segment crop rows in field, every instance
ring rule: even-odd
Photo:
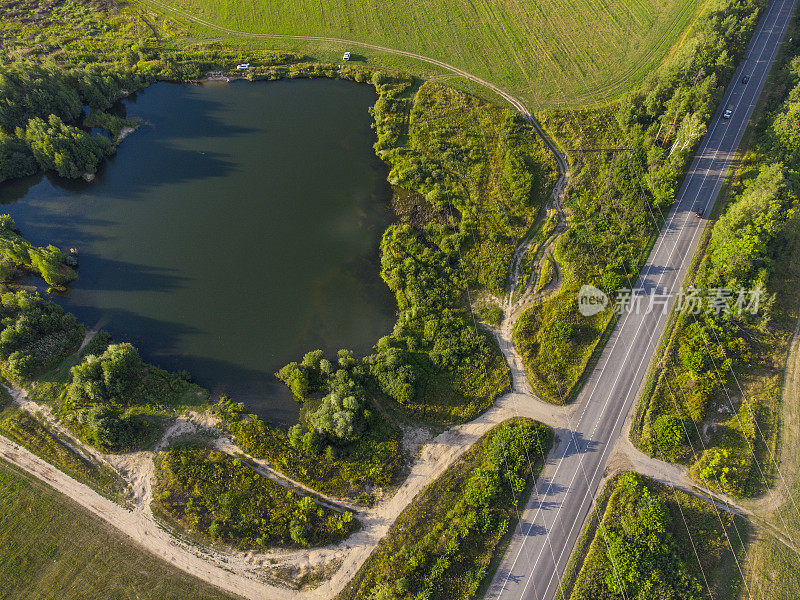
[[[260,0],[245,4],[226,0],[169,0],[171,5],[214,24],[241,31],[276,34],[329,36],[411,51],[447,62],[504,87],[537,107],[565,103],[584,104],[615,97],[638,81],[666,56],[696,15],[698,3],[685,0],[542,0],[533,3],[514,0],[300,0],[290,3],[279,0]]]

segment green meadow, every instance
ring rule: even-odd
[[[705,4],[686,0],[543,0],[531,3],[514,0],[299,0],[289,3],[279,0],[258,0],[247,4],[230,0],[141,0],[141,6],[170,18],[181,18],[164,6],[174,7],[195,19],[194,34],[219,36],[222,31],[199,25],[198,21],[239,32],[336,38],[418,53],[447,63],[500,86],[533,107],[594,104],[618,97],[652,71],[679,41]],[[304,49],[328,59],[350,49],[355,60],[380,61],[379,52],[351,45],[283,40],[263,43],[280,48]]]

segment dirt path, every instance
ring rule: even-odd
[[[134,510],[128,510],[101,496],[9,440],[0,435],[0,457],[42,480],[104,520],[160,558],[229,592],[253,599],[318,599],[329,598],[338,593],[357,571],[398,516],[420,491],[441,474],[492,427],[513,416],[529,416],[559,429],[565,425],[562,415],[552,414],[552,406],[532,401],[526,394],[513,392],[501,397],[491,409],[472,422],[451,428],[424,445],[407,478],[392,497],[374,508],[359,512],[360,530],[339,544],[317,549],[290,551],[273,551],[259,554],[200,549],[178,539],[157,525],[151,511],[153,471],[152,452],[139,452],[116,456],[101,455],[115,466],[130,483],[133,490]],[[294,590],[277,584],[275,570],[290,570],[298,577],[310,571],[320,572],[336,564],[342,565],[324,584],[315,589]],[[156,448],[165,449],[174,438],[196,431],[197,424],[187,419],[179,419],[167,430]]]
[[[798,319],[789,348],[784,379],[780,424],[780,454],[778,458],[777,471],[782,475],[775,478],[775,485],[761,498],[747,504],[753,511],[761,516],[768,518],[791,498],[791,488],[795,483],[800,463],[800,443],[797,438],[800,433],[800,319]]]

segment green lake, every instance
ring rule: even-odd
[[[395,323],[396,303],[379,276],[378,249],[381,234],[391,220],[387,168],[373,153],[374,134],[368,109],[376,100],[372,87],[331,80],[302,80],[252,84],[245,82],[192,85],[156,84],[124,102],[126,116],[143,121],[91,183],[67,181],[48,176],[15,181],[0,186],[0,202],[32,243],[79,249],[79,278],[59,301],[90,327],[102,326],[117,340],[135,343],[145,359],[169,370],[188,369],[197,383],[246,403],[251,410],[279,424],[293,423],[299,409],[288,392],[274,377],[274,371],[312,349],[321,348],[329,355],[344,347],[364,355]]]

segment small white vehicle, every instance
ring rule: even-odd
[[[351,57],[351,52],[348,51],[344,53],[343,57],[343,61],[349,61]]]
[[[237,70],[245,70],[249,69],[250,65],[250,63],[241,63],[243,64],[238,64],[236,67]]]
[[[730,119],[733,113],[733,109],[731,107],[727,107],[722,116],[723,119]]]

